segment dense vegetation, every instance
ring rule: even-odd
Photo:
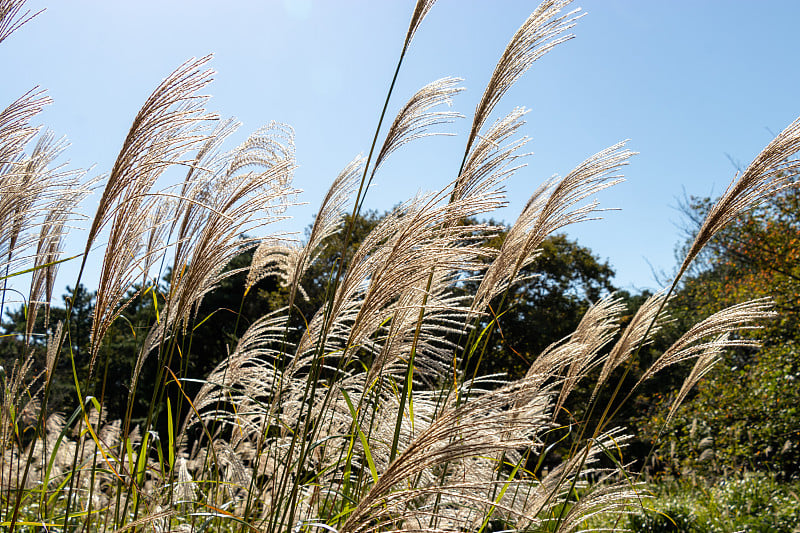
[[[724,353],[723,359],[699,386],[696,397],[682,407],[659,449],[659,456],[675,471],[719,476],[737,472],[760,470],[770,472],[784,479],[797,479],[800,473],[800,361],[800,196],[796,187],[790,187],[777,194],[768,202],[741,216],[716,236],[693,272],[686,280],[676,299],[677,314],[684,325],[706,315],[716,308],[749,298],[769,296],[774,299],[777,317],[762,324],[763,328],[747,332],[748,337],[759,339],[762,348],[730,350]],[[710,208],[711,200],[694,198],[686,210],[694,224],[703,218]]]
[[[461,90],[456,79],[438,79],[413,95],[391,124],[379,120],[369,156],[355,158],[334,181],[302,243],[288,242],[267,233],[286,211],[296,161],[292,130],[273,122],[228,152],[221,147],[238,125],[206,111],[207,58],[187,62],[165,79],[143,105],[103,186],[96,212],[91,215],[77,279],[54,305],[64,238],[94,183],[54,164],[65,147],[29,124],[47,101],[41,93],[27,93],[0,113],[0,264],[3,282],[26,272],[32,276],[24,307],[7,306],[4,284],[0,428],[0,525],[11,530],[300,531],[572,531],[590,527],[714,531],[719,527],[796,528],[798,459],[798,239],[796,175],[800,166],[800,119],[781,132],[716,200],[694,200],[689,210],[697,221],[669,287],[653,295],[615,292],[612,267],[559,231],[594,216],[597,193],[617,182],[632,153],[619,142],[535,190],[516,222],[506,225],[484,220],[505,203],[503,182],[520,169],[524,109],[490,121],[496,103],[532,64],[565,39],[577,19],[566,1],[545,1],[512,37],[474,113],[456,179],[380,215],[360,209],[373,178],[390,154],[450,123],[456,114],[437,110]],[[0,43],[28,20],[21,0],[0,0]],[[103,252],[100,282],[94,289],[80,284],[85,265],[95,247]],[[416,2],[396,73],[416,32],[434,1]],[[159,181],[170,166],[186,172],[178,185]],[[776,521],[766,523],[751,512],[770,503]],[[707,502],[688,495],[697,490],[714,495]]]

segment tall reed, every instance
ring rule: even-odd
[[[384,117],[407,51],[434,0],[417,1],[367,158],[355,157],[332,183],[305,243],[299,245],[269,235],[294,201],[295,151],[291,127],[274,123],[253,133],[239,146],[225,152],[221,146],[239,125],[206,111],[209,57],[187,61],[157,86],[136,117],[104,185],[96,212],[91,216],[84,251],[71,259],[85,263],[92,249],[105,242],[92,325],[88,368],[75,366],[69,322],[53,324],[48,315],[65,236],[81,216],[80,202],[97,184],[55,163],[64,146],[30,124],[48,100],[40,91],[29,92],[0,112],[0,266],[4,288],[0,313],[6,312],[6,280],[24,272],[32,273],[19,361],[3,371],[0,419],[0,525],[10,530],[85,531],[467,531],[521,530],[570,531],[588,527],[596,514],[620,515],[640,507],[645,496],[622,451],[629,437],[613,417],[645,379],[679,362],[697,362],[674,400],[678,404],[728,347],[749,344],[735,333],[772,315],[769,301],[755,300],[721,311],[696,325],[654,361],[631,391],[623,390],[623,375],[668,317],[670,294],[700,249],[731,219],[791,182],[799,167],[800,121],[790,124],[732,183],[700,231],[671,287],[649,299],[621,332],[622,304],[613,294],[593,304],[573,334],[541,352],[521,379],[471,374],[507,305],[504,296],[536,257],[544,238],[565,226],[593,218],[600,209],[593,196],[621,180],[620,172],[633,155],[622,142],[597,152],[561,178],[551,179],[535,190],[498,251],[482,245],[497,228],[472,223],[505,204],[503,183],[523,167],[522,107],[492,121],[495,106],[518,79],[550,50],[567,40],[580,15],[567,0],[545,0],[510,39],[473,114],[461,161],[452,162],[457,177],[394,208],[350,253],[354,223],[383,161],[405,145],[436,133],[458,116],[443,109],[460,90],[457,78],[434,81],[413,94],[391,123]],[[289,306],[251,323],[209,376],[188,375],[193,330],[207,317],[197,315],[204,298],[236,271],[225,267],[247,250],[254,252],[243,293],[271,275],[287,288]],[[151,294],[155,303],[150,331],[136,337],[137,357],[130,376],[126,417],[108,421],[104,405],[109,392],[102,362],[114,356],[104,336],[136,297]],[[336,232],[344,232],[339,264],[330,272],[325,303],[295,332],[304,276]],[[51,413],[47,404],[60,354],[71,358],[77,403],[71,413]],[[602,412],[600,419],[569,420],[562,409],[570,393],[591,375],[597,376],[587,413]],[[22,0],[0,0],[0,42],[29,19]],[[133,404],[144,395],[139,383],[143,366],[156,361],[157,373],[145,421],[133,423]],[[44,370],[36,374],[34,334],[47,336]],[[161,186],[163,173],[170,168],[186,169],[180,183]],[[570,453],[554,458],[551,444],[566,433]],[[467,276],[480,282],[472,296],[456,291]],[[44,311],[44,331],[35,331],[37,314]],[[169,269],[169,285],[158,282]]]

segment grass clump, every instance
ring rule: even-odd
[[[473,222],[505,204],[503,182],[519,170],[524,157],[523,108],[496,119],[493,109],[520,76],[551,49],[567,40],[579,17],[566,0],[546,0],[524,22],[500,58],[472,118],[461,161],[454,161],[455,178],[398,206],[352,248],[354,224],[380,165],[397,150],[448,125],[457,115],[441,110],[460,90],[456,78],[432,82],[413,94],[391,122],[381,114],[367,157],[356,156],[334,180],[302,245],[269,234],[295,199],[293,130],[275,122],[253,133],[242,145],[226,151],[223,142],[239,126],[206,110],[209,58],[188,61],[165,79],[142,106],[107,177],[100,185],[52,164],[64,147],[28,124],[47,100],[39,93],[26,94],[0,114],[0,264],[5,277],[31,272],[25,330],[14,334],[23,347],[16,364],[4,374],[0,434],[0,501],[3,527],[75,531],[400,531],[577,530],[602,516],[618,525],[646,499],[641,481],[623,456],[628,434],[616,425],[615,415],[650,377],[676,364],[694,363],[669,416],[725,349],[755,344],[738,333],[773,315],[768,298],[723,309],[690,328],[634,382],[625,380],[640,351],[665,323],[672,293],[694,258],[727,222],[788,184],[799,163],[789,159],[800,147],[800,121],[780,133],[733,183],[709,213],[671,286],[647,300],[622,329],[623,302],[612,294],[593,303],[574,332],[546,348],[519,379],[479,375],[475,369],[509,304],[504,298],[549,234],[597,215],[597,193],[617,183],[632,154],[622,142],[599,151],[565,174],[545,182],[534,193],[497,250],[482,245],[498,228]],[[190,375],[194,329],[214,317],[199,314],[203,302],[224,280],[247,271],[244,294],[267,276],[281,281],[288,304],[248,325],[207,376]],[[61,322],[50,320],[49,307],[65,236],[79,216],[81,200],[96,186],[102,187],[98,207],[90,217],[75,291],[94,249],[103,253],[87,350],[80,361],[71,338],[72,302]],[[135,356],[127,382],[125,417],[108,420],[106,401],[121,392],[108,387],[108,364],[115,356],[106,340],[129,306],[148,299],[149,319],[131,326]],[[304,276],[332,235],[343,232],[340,256],[329,272],[324,303],[313,312],[300,314]],[[68,415],[47,410],[55,373],[64,360],[69,362],[77,403]],[[21,0],[0,0],[0,41],[23,22]],[[417,1],[395,71],[396,79],[413,38],[434,1]],[[580,420],[563,408],[571,394],[592,378],[590,399]],[[242,270],[227,267],[249,249],[254,262]],[[177,184],[164,177],[167,169],[183,169]],[[155,367],[153,382],[142,383],[142,368]],[[145,416],[132,416],[144,396]],[[385,102],[394,99],[392,80]],[[476,286],[465,295],[466,279]]]

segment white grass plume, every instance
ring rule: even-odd
[[[59,265],[57,261],[61,259],[63,252],[64,238],[69,230],[67,225],[76,215],[78,203],[88,194],[88,190],[76,185],[64,190],[62,196],[54,202],[42,223],[38,237],[34,263],[34,268],[30,285],[28,321],[26,328],[26,336],[31,337],[40,305],[44,305],[45,313],[44,328],[47,329],[49,324],[49,307],[52,300]]]
[[[24,147],[35,136],[39,129],[30,125],[30,120],[40,112],[44,106],[53,102],[41,89],[33,89],[22,96],[0,112],[0,174],[8,174],[18,163],[18,158],[22,153]]]
[[[437,0],[417,0],[405,39],[403,47],[403,55],[406,52],[415,34],[425,17],[429,12]]]
[[[327,239],[340,229],[346,209],[354,191],[357,181],[363,172],[364,160],[360,155],[349,163],[336,178],[325,196],[316,216],[306,243],[301,247],[285,244],[268,239],[263,240],[255,251],[245,285],[247,291],[262,279],[274,274],[283,285],[290,288],[289,302],[294,302],[296,291],[304,292],[300,284],[302,276],[323,250],[323,245]]]
[[[759,345],[758,341],[752,338],[730,338],[728,334],[749,329],[760,329],[762,321],[776,316],[771,298],[762,298],[731,306],[712,315],[692,327],[661,355],[643,374],[636,386],[643,382],[667,367],[703,355],[712,345],[715,350],[733,346],[754,347]],[[702,341],[710,337],[716,337],[710,343]]]
[[[211,57],[199,59],[188,61],[167,77],[155,90],[142,107],[135,119],[109,176],[88,235],[85,253],[88,253],[99,232],[111,222],[110,230],[96,297],[96,304],[91,331],[91,369],[94,365],[102,340],[112,323],[121,313],[125,306],[124,302],[134,279],[146,276],[150,266],[165,252],[164,246],[147,249],[145,239],[155,229],[160,233],[168,228],[174,213],[157,221],[150,218],[157,214],[163,218],[163,206],[173,210],[174,202],[150,193],[159,176],[171,165],[182,164],[186,153],[201,146],[206,136],[201,132],[207,121],[216,117],[205,112],[202,106],[207,98],[195,94],[210,82],[211,70],[200,70]]]
[[[176,323],[184,333],[206,294],[213,289],[224,279],[241,271],[224,269],[235,256],[256,245],[256,237],[240,238],[245,234],[253,234],[269,224],[281,220],[296,191],[290,186],[296,162],[292,130],[282,124],[272,123],[250,135],[247,141],[229,153],[212,158],[208,169],[195,168],[192,185],[185,186],[187,200],[178,203],[179,216],[184,219],[179,225],[178,242],[173,263],[171,284],[165,305],[164,318],[149,334],[139,354],[134,370],[133,381],[137,381],[143,362],[152,350],[157,347]],[[246,166],[259,169],[239,172]]]
[[[737,174],[731,183],[709,212],[699,230],[676,276],[676,280],[680,278],[694,259],[717,232],[742,213],[758,205],[782,189],[791,186],[800,169],[800,159],[792,159],[800,149],[800,118],[798,118],[777,135],[756,157],[741,174]]]
[[[403,521],[403,513],[414,511],[404,510],[405,505],[417,500],[426,493],[435,496],[437,491],[446,492],[448,487],[435,486],[415,489],[413,482],[418,475],[435,467],[471,457],[486,455],[493,456],[505,450],[511,452],[518,448],[537,447],[534,438],[537,429],[548,426],[538,398],[521,405],[513,405],[528,384],[524,380],[473,398],[460,407],[451,407],[442,411],[428,428],[418,434],[380,477],[378,481],[360,501],[341,528],[340,532],[371,531],[374,521],[395,520]],[[392,519],[386,515],[385,509],[400,511],[398,519]],[[404,487],[397,491],[398,484]]]
[[[0,270],[7,274],[33,266],[32,280],[30,285],[28,322],[25,336],[30,337],[39,305],[50,303],[57,265],[53,263],[61,257],[61,241],[68,228],[68,223],[78,218],[77,205],[88,194],[90,184],[80,184],[81,172],[65,170],[63,165],[54,164],[66,147],[64,140],[57,140],[49,130],[40,136],[29,155],[19,154],[13,163],[5,166],[6,173],[0,173]]]
[[[602,357],[601,350],[612,341],[619,329],[619,317],[625,306],[620,298],[610,295],[594,305],[587,311],[574,332],[570,336],[566,344],[559,346],[556,350],[561,353],[562,359],[567,368],[556,405],[554,409],[554,417],[558,416],[569,394],[580,381],[600,362]]]
[[[494,108],[511,86],[531,67],[534,62],[559,44],[572,38],[572,34],[563,34],[574,26],[578,17],[573,16],[578,10],[560,16],[561,10],[570,3],[570,0],[544,0],[517,31],[508,44],[495,69],[476,109],[467,144],[466,153],[470,151],[484,124]]]
[[[433,126],[450,123],[456,118],[461,117],[459,113],[447,111],[431,111],[432,108],[442,105],[452,106],[452,97],[464,89],[456,86],[462,79],[449,77],[437,80],[421,88],[401,109],[390,127],[383,145],[376,158],[372,171],[373,175],[389,155],[404,145],[417,139],[433,135],[446,135],[442,133],[432,133],[427,130]]]
[[[130,204],[140,202],[167,166],[182,162],[181,158],[186,152],[200,147],[206,138],[200,129],[205,121],[216,118],[214,114],[208,114],[202,107],[208,98],[195,94],[210,83],[213,71],[200,69],[211,59],[207,56],[200,59],[187,61],[164,80],[149,97],[135,118],[109,176],[90,229],[87,244],[87,251],[98,234],[113,217],[122,218],[116,211],[130,209]]]
[[[661,328],[662,324],[668,319],[664,306],[666,295],[666,291],[660,291],[650,297],[641,305],[608,355],[595,385],[590,401],[593,401],[600,388],[608,379],[613,371],[630,358],[637,349],[650,341]],[[658,318],[655,313],[659,313]]]
[[[278,388],[279,372],[275,367],[275,361],[283,355],[277,349],[282,343],[286,316],[279,314],[272,314],[259,319],[250,326],[239,341],[233,353],[219,364],[208,377],[193,401],[193,409],[179,433],[179,444],[188,437],[187,432],[196,424],[230,426],[237,429],[232,434],[238,439],[256,437],[265,417],[269,416],[266,410]]]
[[[697,358],[695,364],[689,374],[685,379],[673,402],[665,419],[664,426],[668,425],[691,390],[714,366],[720,359],[720,357],[724,350],[729,347],[729,333],[724,333],[711,342],[705,345],[702,352]]]
[[[548,235],[568,225],[588,220],[598,209],[596,199],[584,205],[577,205],[587,198],[606,188],[619,183],[622,179],[615,173],[626,164],[633,152],[624,149],[624,143],[618,143],[598,153],[584,161],[564,178],[539,188],[530,199],[515,223],[508,232],[497,257],[486,272],[476,293],[473,308],[477,311],[484,309],[494,297],[506,290],[515,280],[520,271],[533,260],[540,245]]]
[[[328,341],[339,336],[346,347],[359,346],[388,315],[385,307],[395,301],[408,286],[426,285],[434,264],[445,272],[454,272],[479,268],[478,258],[487,252],[475,245],[474,226],[460,224],[467,218],[493,209],[502,204],[502,198],[498,192],[491,191],[455,202],[445,203],[446,189],[438,193],[419,197],[397,208],[380,222],[363,241],[351,260],[334,297],[329,318],[324,315],[322,310],[313,318],[298,348],[299,353],[307,352],[322,329],[329,329]],[[333,345],[328,352],[340,347]],[[345,334],[336,333],[340,328]]]
[[[511,141],[508,140],[525,124],[523,117],[527,112],[524,108],[516,108],[504,118],[496,121],[488,131],[479,137],[479,141],[472,146],[461,173],[453,188],[452,199],[456,200],[475,193],[477,188],[489,186],[501,182],[522,166],[511,166],[519,158],[530,154],[519,154],[518,151],[527,144],[528,139],[524,137]]]
[[[15,31],[42,12],[44,10],[31,14],[30,10],[21,12],[26,0],[0,0],[0,44]]]
[[[179,236],[188,242],[174,260],[175,286],[169,303],[184,326],[207,293],[226,277],[236,272],[221,272],[234,256],[255,245],[255,237],[243,241],[240,236],[262,230],[264,226],[281,220],[296,191],[290,186],[296,164],[293,131],[285,125],[274,122],[255,132],[241,145],[225,157],[227,163],[213,175],[204,176],[199,180],[197,194],[205,200],[206,208],[200,206],[203,215],[193,225],[193,232]],[[245,166],[258,169],[241,172]]]
[[[33,139],[39,128],[31,127],[29,122],[50,100],[41,93],[32,91],[16,101],[0,113],[0,267],[5,271],[23,264],[31,259],[30,253],[25,257],[25,250],[31,246],[35,240],[28,230],[35,230],[43,214],[47,212],[46,206],[57,194],[57,170],[47,168],[63,149],[64,143],[55,142],[51,133],[42,135],[30,156],[24,153],[25,145]]]

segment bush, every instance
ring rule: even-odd
[[[709,486],[692,484],[688,482],[666,482],[655,485],[656,497],[650,504],[651,510],[637,512],[629,517],[630,528],[635,532],[672,531],[706,533],[720,533],[732,531],[759,532],[778,532],[793,533],[800,525],[800,500],[797,496],[798,484],[781,484],[771,476],[761,473],[751,473],[741,476],[736,476]]]
[[[660,511],[646,510],[640,514],[634,514],[629,517],[629,526],[632,531],[639,533],[686,533],[703,531],[696,527],[696,519],[688,509],[680,506],[670,506]]]

